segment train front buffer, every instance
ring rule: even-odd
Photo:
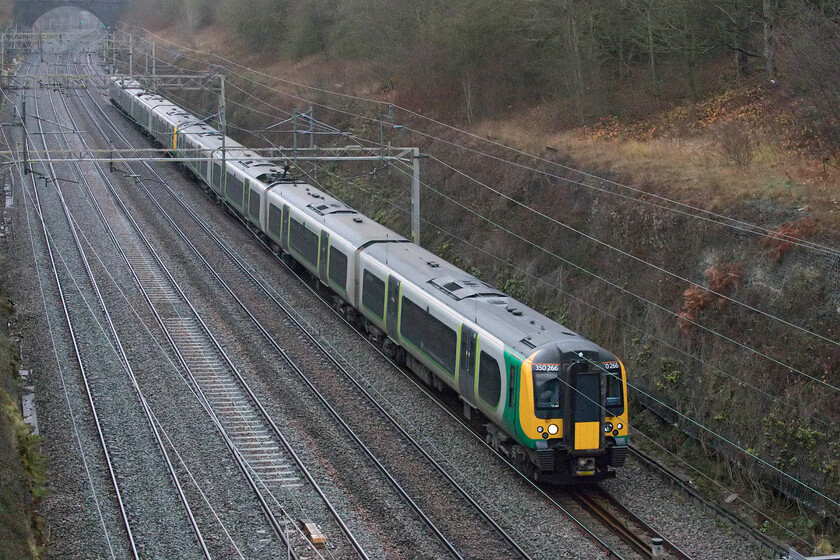
[[[627,421],[625,372],[620,362],[613,359],[606,360],[599,352],[561,352],[557,348],[540,350],[523,364],[520,418],[523,435],[533,440],[532,461],[536,468],[535,479],[561,484],[591,483],[615,476],[615,468],[623,465],[627,450]]]

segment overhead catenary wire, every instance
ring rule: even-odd
[[[775,362],[776,364],[786,368],[793,372],[803,375],[814,381],[818,382],[837,390],[838,388],[831,384],[816,377],[806,373],[768,355],[753,349],[747,345],[735,340],[730,337],[726,337],[720,333],[719,333],[694,321],[681,316],[680,319],[718,336],[721,336],[731,343],[738,345],[745,349],[756,353],[765,358]],[[771,318],[775,318],[795,328],[799,328],[808,333],[822,338],[826,341],[832,344],[838,344],[837,342],[818,334],[792,324],[782,319],[776,317],[761,310],[755,310]],[[646,298],[642,298],[644,302],[657,307],[664,312],[677,316],[678,314]],[[712,293],[716,294],[726,299],[727,297],[702,287],[679,276],[679,278]],[[627,293],[636,297],[641,297],[629,291],[619,287],[615,283],[611,283],[612,286],[618,288]],[[440,195],[445,196],[445,195],[427,185],[423,185],[427,188]],[[568,261],[564,261],[575,267],[579,266]],[[661,271],[671,274],[670,271],[667,271],[658,267]],[[532,242],[530,243],[539,249],[540,247]],[[738,303],[737,300],[730,299],[734,302]],[[459,169],[455,171],[462,173]],[[445,164],[445,162],[441,162],[441,164]],[[509,230],[508,233],[512,233]],[[602,277],[601,280],[605,280]]]
[[[247,69],[252,75],[261,75],[267,78],[299,87],[332,95],[338,95],[346,98],[351,99],[385,105],[386,103],[375,100],[340,93],[313,87],[293,82],[258,72]],[[274,90],[284,95],[297,99],[305,101],[324,108],[358,118],[366,119],[371,122],[377,122],[373,118],[343,110],[328,106],[321,103],[313,102],[312,101],[290,93],[274,89]],[[418,115],[418,117],[435,122],[435,123],[467,134],[472,134],[456,128],[423,116],[424,115]],[[235,75],[267,88],[272,89],[271,87],[266,84],[261,83],[250,77],[239,74],[234,72]],[[218,59],[237,67],[246,68],[232,61],[219,57]],[[640,190],[638,192],[647,196],[652,196],[656,197],[657,196]],[[769,232],[773,238],[778,238],[777,232],[771,232],[768,230],[764,230]],[[658,197],[670,203],[676,202],[662,197]],[[471,135],[480,140],[487,140],[476,135]],[[703,210],[686,205],[682,205],[695,210]],[[502,144],[494,143],[504,148],[511,149]],[[542,160],[548,163],[552,164],[556,163],[548,160]],[[828,342],[837,344],[836,342],[830,339],[827,339]],[[532,154],[528,154],[524,152],[521,152],[522,154],[534,157]],[[732,220],[725,216],[718,216],[727,220]],[[450,142],[450,144],[459,147],[464,147],[459,145]],[[785,366],[787,365],[781,362],[776,362],[780,365]],[[640,202],[647,202],[636,199],[631,199]],[[406,127],[407,130],[411,130],[414,132],[418,132],[411,129]],[[191,49],[186,49],[196,52],[201,52]],[[577,170],[570,168],[569,169],[577,172]],[[827,249],[833,251],[832,247]],[[475,153],[481,153],[483,152],[477,151]],[[601,179],[593,175],[594,178]],[[566,178],[558,177],[560,179],[564,179]],[[625,186],[617,183],[620,186]],[[197,61],[199,59],[192,59]],[[430,186],[424,185],[428,188]],[[753,224],[746,224],[751,226]],[[607,182],[609,181],[602,179]],[[587,185],[582,185],[588,187]]]
[[[743,503],[755,511],[761,513],[770,519],[770,515],[762,511],[759,507],[752,504],[742,498],[739,498]],[[779,524],[781,530],[788,532],[792,536],[800,540],[805,544],[811,545],[806,540],[792,532],[792,531]],[[719,483],[713,480],[711,481],[722,488],[726,488]],[[599,403],[594,403],[601,408],[605,408]],[[306,175],[310,175],[305,170],[301,170]],[[774,519],[772,523],[778,524]],[[313,181],[313,184],[317,185],[317,182]],[[571,389],[577,391],[573,386]],[[598,367],[603,367],[599,364],[597,364]],[[733,490],[726,489],[731,492]],[[335,174],[330,173],[330,174],[335,176]]]
[[[801,486],[835,505],[840,506],[837,501],[790,474],[766,461],[748,450],[736,444],[730,439],[702,423],[666,404],[649,393],[628,382],[628,387],[648,397],[667,408],[678,416],[710,434],[713,438],[718,439],[734,447],[761,465],[783,476],[792,482]],[[583,394],[576,388],[563,381],[567,388],[576,392],[598,407],[609,413],[605,406]],[[612,375],[604,369],[602,365],[584,357],[589,364]],[[801,540],[806,544],[810,544],[800,536],[786,529],[793,536]],[[760,511],[757,507],[745,502],[753,509]],[[632,425],[632,421],[627,423]]]
[[[605,247],[639,263],[670,276],[676,279],[703,290],[729,302],[738,305],[807,334],[821,339],[836,346],[840,346],[840,341],[834,340],[799,325],[793,323],[727,295],[701,285],[651,262],[645,260],[564,223],[540,210],[531,207],[488,185],[434,156],[428,156],[434,161],[488,190],[500,197],[563,228],[571,231],[601,246]]]
[[[797,328],[802,330],[807,333],[821,338],[827,342],[833,344],[837,345],[839,343],[829,338],[819,334],[808,330],[777,317],[762,310],[759,310],[750,306],[746,306],[749,308],[759,313],[766,315],[767,317],[782,321],[785,324],[793,328]],[[667,274],[671,274],[677,278],[699,287],[711,293],[715,294],[724,299],[727,299],[737,304],[744,305],[744,304],[717,292],[712,291],[702,287],[697,284],[690,281],[671,272],[650,263],[645,263],[654,266],[659,270]],[[775,361],[778,365],[789,368],[790,370],[801,374],[806,376],[815,381],[827,384],[829,386],[835,389],[838,389],[832,385],[806,373],[799,370],[795,368],[792,368],[783,362],[776,359]],[[710,332],[715,333],[713,330],[708,328],[701,325],[695,321],[688,319],[684,317],[681,317],[681,321],[682,320],[700,327]],[[743,348],[754,351],[749,346],[739,342],[729,337],[725,337],[728,341],[742,346]],[[644,299],[645,302],[657,306],[664,311],[674,314],[672,311],[668,310],[661,306],[647,299]],[[470,177],[461,171],[451,167],[450,168],[457,172],[462,174],[467,177]],[[762,353],[758,354],[768,359],[774,360],[772,357],[770,357]],[[449,165],[442,161],[438,159],[437,161],[443,165]],[[606,245],[616,250],[621,251],[620,249],[613,247],[606,243]],[[623,252],[625,254],[631,258],[638,258]],[[570,265],[577,266],[567,260],[566,262],[570,264]],[[427,185],[425,186],[434,191],[432,188]],[[438,194],[443,194],[438,191],[435,191]],[[628,291],[625,292],[635,295]],[[617,286],[613,283],[613,287]],[[498,191],[493,190],[498,194]],[[641,260],[642,263],[646,261]],[[718,332],[717,335],[721,336]]]
[[[528,157],[545,164],[555,166],[629,191],[708,216],[705,218],[689,212],[681,212],[690,217],[711,221],[737,229],[775,239],[782,239],[803,247],[825,252],[834,256],[840,256],[840,249],[819,244],[710,211],[612,180],[607,179],[506,145],[502,143],[459,128],[398,105],[389,102],[338,92],[293,81],[254,70],[224,57],[184,46],[165,39],[140,27],[126,26],[180,49],[186,51],[213,57],[231,66],[244,70],[253,75],[294,87],[348,100],[363,102],[378,106],[391,106],[411,116],[505,150]],[[366,120],[372,123],[379,123],[378,119],[327,105],[273,87],[244,74],[231,71],[233,75],[281,94],[331,111]],[[424,135],[432,139],[444,142],[454,147],[492,158],[543,174],[547,172],[447,140],[403,125],[405,130]],[[547,174],[554,178],[597,190],[597,187],[556,175]],[[641,204],[653,204],[648,201],[624,196]],[[206,63],[200,59],[185,57],[195,62]],[[656,205],[662,209],[678,212],[672,208]],[[608,190],[602,189],[606,193],[618,194]]]
[[[759,507],[745,500],[739,496],[740,501],[746,505],[751,509],[765,516],[781,529],[793,537],[810,546],[813,546],[810,542],[798,535],[775,520],[767,513],[762,511]],[[806,483],[765,461],[756,455],[745,450],[739,447],[739,451],[744,451],[752,459],[756,460],[766,467],[768,467],[784,476],[792,481],[810,490],[815,490]],[[703,424],[676,410],[677,409],[671,409],[681,417],[697,425],[707,431],[715,438],[725,442],[725,443],[732,444],[731,440],[714,431]],[[732,490],[725,487],[689,463],[673,454],[673,453],[657,443],[657,445],[670,455],[674,455],[678,459],[709,480],[717,486],[732,492]],[[600,408],[606,411],[606,407],[583,394],[576,388],[564,382],[569,389],[576,392]],[[825,498],[832,503],[836,503],[832,498],[820,493],[816,490],[816,494]],[[632,384],[628,383],[629,387],[646,395],[650,394],[640,391],[640,390]],[[598,368],[604,370],[601,364],[587,360],[593,365]],[[398,210],[405,211],[405,209],[393,204]],[[435,225],[425,220],[427,224],[434,226]],[[634,433],[639,433],[637,429],[634,428]],[[337,177],[334,173],[326,172]],[[628,422],[628,425],[632,426],[632,422]]]
[[[212,509],[214,513],[214,516],[219,523],[221,523],[221,522],[215,514],[215,510],[211,507],[211,511]],[[104,330],[103,329],[101,325],[98,321],[94,316],[94,320],[98,323],[100,330]],[[71,217],[71,223],[76,224],[77,227],[79,225],[74,221],[76,220]],[[235,543],[231,542],[231,543],[238,552],[238,548]],[[90,309],[90,305],[85,298],[85,303],[88,307],[88,309]],[[106,268],[106,273],[112,281],[114,279],[110,277],[110,275]],[[204,492],[199,488],[198,489],[200,493],[201,491],[202,496],[205,496]],[[122,361],[124,368],[126,364],[126,363],[123,359]],[[227,534],[227,529],[225,529],[223,525],[222,527],[226,534]],[[78,290],[82,289],[81,288],[80,289],[76,283],[76,285]],[[157,340],[154,336],[153,338],[157,343]],[[190,475],[194,483],[195,481],[192,477],[192,475]],[[81,294],[83,299],[84,298],[84,294]],[[111,345],[112,350],[113,352],[113,345]],[[163,356],[167,356],[166,352]],[[185,464],[183,468],[187,468]],[[28,131],[24,130],[25,134]],[[75,279],[73,279],[74,283],[75,285]],[[120,293],[122,294],[122,292],[120,289]],[[188,468],[186,472],[189,472]],[[65,267],[67,266],[65,262]],[[83,232],[81,232],[82,234],[83,236]],[[118,288],[119,290],[119,286],[117,286]],[[142,397],[141,395],[141,399],[142,401]],[[87,244],[90,245],[90,243]],[[208,505],[210,505],[209,502]],[[97,257],[98,259],[98,254]],[[206,496],[205,499],[206,501]],[[241,552],[240,555],[241,557]]]
[[[619,248],[598,239],[559,221],[538,210],[530,207],[495,189],[438,158],[434,156],[429,156],[442,165],[474,182],[513,203],[546,219],[547,219],[560,226],[571,230],[579,234],[596,243],[618,252],[628,258],[635,260],[640,263],[653,268],[662,273],[701,289],[722,299],[730,302],[736,305],[742,306],[749,310],[781,323],[788,327],[818,338],[831,345],[840,346],[840,342],[831,338],[786,320],[773,314],[714,290],[707,288],[673,272],[665,268],[645,260]],[[537,172],[544,173],[543,171],[487,154],[417,130],[407,126],[403,126],[404,129],[430,138],[444,142],[450,145],[492,157],[510,164]],[[612,194],[616,194],[608,190],[595,187],[577,182],[573,183],[589,188],[594,188]],[[780,239],[778,232],[771,232],[770,238]],[[366,118],[371,121],[376,120],[362,115],[354,114],[355,117]],[[560,180],[569,181],[568,179],[558,176],[548,174]],[[648,202],[629,197],[633,200],[646,203]],[[686,322],[697,323],[688,319],[683,318]],[[256,97],[246,92],[247,96]],[[325,107],[322,103],[318,105]],[[698,217],[692,214],[691,217]],[[836,254],[840,255],[840,251]],[[438,121],[433,121],[439,124]]]
[[[509,235],[539,251],[557,259],[583,273],[615,289],[663,312],[678,318],[747,351],[762,357],[775,364],[807,378],[827,388],[840,392],[840,388],[826,381],[799,369],[735,339],[693,320],[681,316],[676,312],[664,306],[634,292],[565,258],[535,242],[507,228],[501,224],[485,216],[426,183],[421,182],[422,186],[477,217]]]

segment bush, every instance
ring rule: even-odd
[[[755,143],[746,127],[743,123],[731,122],[726,122],[721,125],[715,136],[719,148],[722,154],[731,162],[740,167],[747,167],[752,163],[755,152]]]

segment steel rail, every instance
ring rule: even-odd
[[[586,490],[578,489],[570,489],[568,492],[569,496],[585,510],[602,523],[606,527],[639,554],[644,557],[650,557],[650,545],[644,541],[641,537],[631,530],[613,514],[592,498]]]
[[[653,538],[661,538],[663,544],[677,560],[694,560],[690,556],[649,524],[640,518],[608,493],[599,487],[595,486],[586,488],[576,488],[568,490],[568,494],[589,513],[602,522],[604,526],[614,533],[640,555],[646,558],[651,556],[651,546]],[[644,536],[633,530],[613,511],[618,511],[631,523],[637,525],[650,540],[646,540]]]
[[[664,547],[670,550],[677,560],[693,560],[691,556],[647,522],[639,517],[636,513],[631,510],[602,488],[594,486],[591,490],[594,495],[608,502],[611,506],[617,510],[632,523],[638,526],[649,535],[652,537],[657,537],[662,539]]]
[[[758,546],[761,553],[769,553],[773,559],[782,559],[788,557],[789,549],[758,530],[739,516],[705,497],[693,486],[674,473],[667,467],[634,446],[630,446],[630,453],[648,470],[664,477],[666,481],[682,490],[691,499],[707,508],[712,515],[725,521],[740,535],[752,541]]]
[[[631,453],[638,456],[640,460],[648,469],[658,471],[680,487],[694,499],[699,501],[712,510],[715,516],[721,517],[730,522],[741,535],[749,535],[758,545],[762,552],[769,551],[773,554],[773,558],[782,558],[786,556],[787,549],[769,537],[762,534],[735,515],[703,497],[693,488],[689,486],[665,467],[649,457],[645,456],[635,448],[631,447]],[[684,552],[680,550],[666,539],[662,537],[666,547],[673,546],[672,551],[679,557],[687,557]],[[628,516],[636,516],[615,500],[615,506],[623,509]],[[640,526],[648,526],[645,522],[636,517]],[[181,158],[177,161],[185,161],[191,158]],[[168,161],[176,161],[172,159]]]
[[[236,462],[256,496],[274,531],[286,544],[294,558],[298,558],[297,552],[292,549],[281,523],[277,519],[257,480],[251,474],[252,470],[232,440],[194,374],[190,365],[165,320],[157,310],[148,291],[131,263],[127,254],[120,250],[121,255],[126,262],[134,279],[174,352],[180,365],[186,372],[192,384],[191,389],[209,416],[231,452]],[[239,375],[229,358],[210,332],[208,327],[203,321],[174,278],[151,247],[151,243],[140,230],[136,230],[156,262],[192,313],[208,338],[214,345],[229,368],[233,368],[234,377]],[[311,477],[284,436],[273,426],[275,434],[298,465],[305,476]],[[136,228],[140,227],[130,216],[128,209],[121,200],[117,199],[119,207]],[[264,415],[268,413],[258,404],[257,408]],[[264,416],[270,426],[274,424]],[[248,387],[245,391],[253,394]],[[112,195],[117,196],[114,190]]]
[[[178,475],[161,436],[153,412],[138,383],[129,359],[100,289],[92,269],[76,232],[70,212],[60,188],[59,181],[54,179],[55,186],[62,204],[63,210],[78,250],[82,258],[88,276],[95,293],[99,304],[104,313],[115,344],[124,367],[139,400],[156,442],[161,452],[174,484],[179,498],[205,558],[212,558]],[[74,164],[76,171],[103,223],[107,222],[101,208],[92,191],[90,183],[78,164]],[[52,93],[48,91],[47,95],[57,120],[59,119]],[[75,121],[72,114],[66,104],[66,100],[61,98],[70,120],[75,129]],[[98,170],[104,181],[109,180]],[[79,140],[85,144],[85,139],[80,136]],[[69,146],[65,136],[64,141]],[[107,233],[112,234],[109,228]]]
[[[96,429],[111,481],[114,489],[122,520],[130,546],[132,555],[135,559],[139,560],[139,554],[125,506],[108,447],[93,397],[77,336],[73,323],[65,295],[65,291],[60,278],[57,265],[53,255],[53,249],[40,200],[37,188],[33,188],[39,216],[48,252],[49,258],[66,322],[72,343],[75,359],[80,371]],[[24,123],[22,134],[28,134]]]
[[[183,202],[151,167],[147,165],[147,169],[156,176],[155,181],[163,185],[195,222],[229,257],[248,279],[253,283],[285,313],[287,317],[360,391],[401,433],[405,439],[414,445],[449,481],[451,485],[464,495],[467,500],[474,502],[474,506],[503,537],[521,556],[528,558],[529,556],[498,524],[445,470],[437,461],[428,454],[416,440],[402,426],[335,358],[329,350],[315,338],[284,304],[277,299],[248,269],[242,262],[241,258],[221,241],[219,237]],[[207,263],[194,246],[193,249],[209,270],[229,293],[284,359],[290,360],[285,352],[221,278],[211,265]],[[621,560],[622,556],[557,502],[549,498],[550,503],[581,529],[586,535],[604,549],[611,557]],[[156,205],[176,230],[181,231],[138,178],[137,184],[146,190],[151,201]],[[319,399],[324,399],[325,407],[332,408],[313,384],[310,388]],[[311,382],[301,370],[300,375],[309,386]],[[193,245],[182,232],[181,236],[188,245]],[[289,269],[304,285],[308,286],[302,278]],[[256,239],[265,246],[264,242],[254,233]],[[103,117],[108,118],[101,110]]]
[[[281,354],[289,365],[304,381],[339,424],[357,444],[383,474],[406,502],[417,514],[455,558],[463,558],[459,551],[412,498],[408,494],[367,446],[362,441],[349,425],[310,382],[302,370],[282,349],[229,287],[189,240],[188,238],[150,193],[142,181],[138,179],[137,184],[146,191],[163,215],[186,243],[202,261],[255,323],[261,331]],[[357,540],[350,533],[354,546],[358,545],[360,554],[367,557]],[[165,185],[165,181],[147,164],[148,169],[157,177],[156,181]],[[337,520],[340,525],[345,524],[336,510]],[[103,119],[110,120],[99,107]],[[120,135],[118,128],[111,123],[113,129]],[[318,488],[317,483],[311,481]]]
[[[172,275],[168,271],[136,223],[130,215],[127,208],[121,200],[116,192],[111,192],[128,218],[133,224],[138,234],[144,241],[149,251],[154,254],[157,263],[168,276],[173,287],[180,292],[180,296],[203,327],[205,333],[213,343],[240,384],[245,390],[252,402],[261,413],[263,418],[287,450],[313,487],[322,499],[329,510],[336,516],[337,522],[345,533],[353,546],[361,557],[368,558],[367,554],[352,534],[336,510],[300,459],[263,407],[256,396],[216,340],[203,320],[183,293]],[[83,106],[105,139],[109,139],[85,104]],[[195,380],[193,380],[195,386],[201,394],[206,406],[212,409],[208,399],[203,393]],[[183,356],[178,352],[183,365],[187,365]],[[254,490],[261,494],[256,487],[257,481],[253,481]],[[169,331],[164,324],[163,328],[167,334],[171,338]],[[169,341],[174,344],[174,339]],[[221,421],[217,424],[221,427]],[[300,529],[296,529],[299,534]],[[252,480],[249,474],[248,478]]]
[[[165,186],[176,200],[183,208],[206,233],[229,257],[246,276],[267,296],[279,307],[283,310],[286,315],[334,365],[344,373],[365,395],[392,423],[400,429],[404,436],[416,446],[420,447],[416,440],[406,433],[399,424],[355,379],[334,357],[325,346],[318,342],[315,338],[273,294],[265,288],[261,281],[255,277],[241,261],[240,257],[223,244],[216,234],[206,226],[202,220],[176,195],[172,191],[158,175],[158,181]],[[612,498],[615,507],[620,508],[629,516],[633,516],[635,521],[653,535],[660,536],[667,547],[673,551],[677,558],[688,559],[688,556],[669,540],[661,536],[647,524]],[[621,556],[606,543],[592,532],[554,500],[550,500],[552,504],[557,507],[591,537],[595,539],[612,557],[621,558]],[[285,359],[289,360],[285,353],[239,299],[230,288],[226,288],[243,309],[252,319],[260,330],[264,332],[264,336],[273,344]],[[644,554],[650,554],[650,546],[639,538],[631,531],[625,527],[621,531],[626,535],[628,540],[635,539],[634,549]],[[607,513],[600,515],[596,513],[596,517],[603,519],[609,524],[610,517],[615,521],[610,525],[622,525],[619,520]],[[205,260],[205,265],[217,278],[219,282],[225,285],[223,281]],[[149,198],[160,207],[161,212],[166,213],[149,192]],[[191,246],[190,242],[186,240],[186,236],[182,234],[182,238]],[[155,173],[151,167],[147,166],[150,171]],[[313,392],[317,393],[317,389],[313,388]],[[452,481],[452,484],[457,486],[456,482]],[[200,254],[194,249],[199,256],[203,260]],[[522,552],[527,558],[527,553]],[[599,508],[602,512],[605,508]],[[173,225],[172,219],[168,218]],[[443,468],[436,464],[438,468]],[[491,523],[496,523],[491,519]],[[260,242],[265,244],[257,237]],[[187,160],[190,158],[181,158]]]
[[[157,310],[132,264],[130,259],[116,239],[116,235],[103,216],[103,221],[107,230],[116,244],[118,251],[127,265],[134,280],[165,334],[181,365],[190,376],[194,385],[193,390],[206,412],[207,411],[231,452],[235,461],[242,471],[249,485],[257,496],[272,528],[281,540],[289,547],[290,553],[293,558],[298,558],[297,552],[290,547],[283,526],[277,519],[259,487],[258,482],[251,476],[249,467],[235,445],[230,439],[196,380],[192,377],[188,363],[180,351],[174,338]],[[131,216],[127,209],[117,197],[118,202],[124,214],[134,227],[138,235],[144,243],[157,263],[165,272],[182,298],[186,298],[174,279],[152,248],[150,243]],[[116,190],[100,168],[99,173],[103,176],[106,185],[116,198]],[[193,313],[197,313],[189,301],[184,300]],[[228,365],[233,366],[228,357],[223,355]],[[217,349],[222,350],[217,342]]]
[[[197,256],[221,285],[240,306],[268,341],[292,369],[302,380],[335,420],[348,434],[407,503],[411,507],[451,553],[455,558],[464,558],[458,550],[390,473],[373,452],[352,429],[311,381],[303,370],[282,348],[234,292],[197,250],[159,203],[148,193],[149,197],[172,226],[179,232],[186,244],[192,248]],[[146,189],[145,185],[140,182],[141,188]]]

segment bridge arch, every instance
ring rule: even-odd
[[[65,6],[78,8],[89,12],[95,16],[105,25],[110,27],[115,26],[128,3],[124,0],[15,0],[14,7],[14,21],[21,27],[31,27],[40,16],[56,8]]]

